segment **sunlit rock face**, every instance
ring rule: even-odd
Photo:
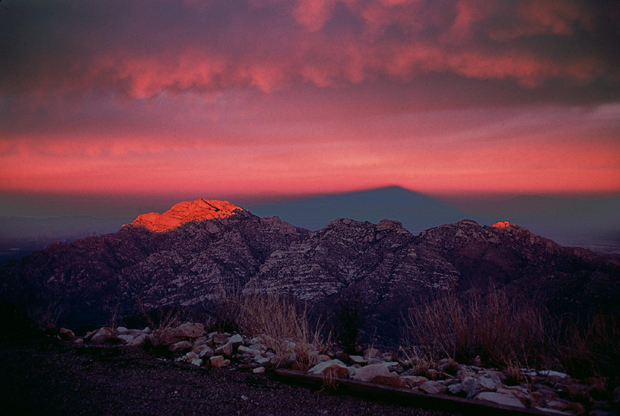
[[[156,232],[164,232],[172,230],[186,223],[193,221],[198,221],[209,220],[217,218],[225,218],[243,210],[243,209],[226,201],[199,199],[198,200],[182,202],[175,205],[169,210],[162,214],[156,213],[149,213],[138,216],[130,225],[135,226],[141,226]]]

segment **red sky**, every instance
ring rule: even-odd
[[[206,197],[233,195],[292,195],[324,193],[397,185],[431,194],[481,192],[539,193],[620,193],[620,3],[612,1],[530,0],[264,0],[208,1],[136,0],[66,1],[4,0],[0,9],[0,193],[143,194],[193,194]]]

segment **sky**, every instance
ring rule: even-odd
[[[395,185],[432,195],[488,193],[535,194],[620,194],[620,2],[601,0],[177,0],[4,0],[0,5],[0,200],[15,201],[28,196],[52,196],[137,198],[156,195],[237,200],[333,193]]]

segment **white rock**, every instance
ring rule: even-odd
[[[128,328],[121,326],[119,327],[117,327],[116,331],[120,334],[122,334],[128,331]]]
[[[141,334],[136,337],[135,337],[133,341],[128,344],[129,346],[138,347],[144,345],[146,341],[148,336],[144,334]]]
[[[261,355],[258,355],[254,357],[254,361],[260,365],[264,365],[269,363],[270,359]]]
[[[238,348],[238,353],[244,354],[248,354],[254,356],[260,355],[261,353],[262,352],[258,350],[253,348],[249,348],[245,346],[241,345]]]
[[[307,371],[310,374],[321,375],[328,371],[329,369],[333,369],[339,377],[349,377],[349,369],[344,363],[337,359],[323,362],[316,365]]]
[[[101,328],[92,336],[91,341],[95,343],[103,343],[109,340],[109,339],[113,338],[113,332],[111,329],[107,328]]]
[[[325,355],[318,355],[317,360],[318,364],[319,363],[331,360],[331,358],[329,356]]]
[[[122,335],[118,335],[117,338],[120,339],[128,344],[133,342],[135,338],[134,337],[133,335],[128,335],[120,334]]]
[[[191,364],[197,366],[201,366],[203,362],[203,360],[199,358],[196,358],[190,361]]]
[[[536,407],[535,409],[543,412],[551,414],[567,415],[571,415],[574,413],[570,413],[562,411],[556,409],[540,407]]]
[[[214,355],[215,354],[214,350],[209,347],[202,349],[198,354],[200,358],[206,357],[210,357]]]
[[[445,394],[447,390],[446,386],[436,381],[430,380],[419,385],[420,390],[424,391],[429,394]]]
[[[360,364],[364,364],[366,363],[366,359],[364,359],[364,357],[356,355],[351,355],[349,357],[353,363]]]
[[[223,356],[219,355],[215,356],[210,357],[210,361],[211,365],[213,368],[217,368],[224,367],[225,365],[225,361]]]
[[[398,366],[399,365],[398,362],[383,362],[385,363],[381,363],[389,370],[390,370]]]
[[[370,382],[374,377],[379,376],[389,376],[389,371],[385,365],[381,364],[373,364],[357,369],[355,372],[353,379],[366,382]]]
[[[477,400],[499,404],[521,408],[525,408],[525,406],[516,398],[512,396],[504,394],[493,392],[481,392],[474,398]]]
[[[252,372],[256,374],[261,374],[265,372],[265,367],[258,367],[252,370]]]
[[[235,345],[233,344],[235,344],[238,346],[243,344],[244,342],[242,336],[239,334],[235,334],[229,338],[228,343]]]
[[[557,377],[563,379],[567,378],[569,376],[565,373],[564,373],[552,370],[540,370],[542,371],[538,371],[538,374],[542,376],[553,377]]]

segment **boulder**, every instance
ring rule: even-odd
[[[225,366],[225,362],[224,357],[220,355],[218,355],[210,357],[210,361],[211,367],[216,368],[220,368]]]
[[[243,344],[243,339],[241,335],[237,334],[229,337],[227,342],[214,350],[216,354],[220,354],[226,357],[230,358],[237,351],[238,347]]]
[[[188,341],[180,341],[178,342],[173,344],[169,346],[170,351],[175,352],[182,352],[187,351],[192,349],[192,343]]]
[[[349,369],[344,363],[337,359],[332,360],[320,363],[311,368],[308,372],[310,374],[328,376],[334,376],[337,378],[348,378],[350,373]]]
[[[244,342],[242,336],[239,334],[235,334],[229,338],[227,343],[228,343],[232,344],[235,348],[239,346],[244,344]]]
[[[260,355],[261,353],[261,351],[257,349],[247,347],[243,345],[240,345],[237,350],[238,353],[243,354],[248,354],[254,356]]]
[[[446,386],[436,381],[430,380],[429,381],[422,383],[419,387],[419,389],[429,394],[445,394],[447,390]]]
[[[350,355],[349,357],[350,361],[354,363],[355,364],[364,364],[366,363],[366,359],[364,357],[357,355]]]
[[[258,364],[262,366],[267,364],[270,362],[270,358],[262,355],[258,355],[254,357],[254,361]]]
[[[134,341],[134,336],[130,334],[120,334],[122,335],[118,335],[117,338],[128,344]]]
[[[265,367],[257,367],[252,370],[253,373],[258,374],[263,374],[265,371]]]
[[[145,344],[148,337],[146,334],[141,334],[136,337],[135,337],[133,341],[128,344],[128,345],[133,347],[137,347],[141,346]]]
[[[167,328],[159,331],[158,336],[160,343],[164,345],[168,345],[173,344],[181,340],[199,338],[204,332],[204,325],[199,323],[186,323],[174,328]]]
[[[206,357],[210,357],[214,355],[215,355],[215,353],[213,349],[209,347],[208,347],[204,349],[203,349],[198,353],[200,358]]]
[[[447,386],[447,388],[448,394],[459,397],[466,397],[467,393],[464,389],[462,383],[457,383]]]
[[[76,337],[74,333],[69,329],[64,328],[60,328],[59,333],[60,338],[64,340],[72,340],[76,339]]]
[[[380,376],[382,375],[372,378],[371,383],[389,386],[391,387],[404,388],[407,386],[404,380],[396,375],[397,376]]]
[[[229,358],[232,357],[233,353],[234,353],[233,348],[233,344],[227,343],[215,349],[215,353]]]
[[[228,342],[229,336],[230,338],[229,334],[221,333],[215,333],[212,338],[214,343],[220,345],[222,345]]]
[[[421,376],[402,376],[402,377],[409,387],[413,388],[418,386],[429,380],[425,377]]]
[[[192,352],[199,354],[204,350],[208,348],[210,348],[205,344],[197,344],[195,343],[192,349]]]
[[[513,396],[505,394],[494,392],[481,392],[474,398],[477,400],[515,407],[521,408],[525,408],[522,402]]]
[[[95,343],[101,344],[106,342],[114,338],[114,332],[111,328],[107,328],[105,327],[100,329],[95,333],[94,333],[91,339],[92,342]]]
[[[462,383],[465,391],[467,391],[467,398],[472,398],[476,396],[482,392],[493,392],[497,390],[497,385],[500,384],[499,380],[495,380],[493,376],[488,375],[484,375],[479,377],[469,377],[465,378]]]
[[[191,364],[197,366],[201,366],[203,362],[203,360],[199,358],[195,358],[190,361]]]
[[[359,381],[370,382],[374,377],[379,376],[389,376],[390,373],[386,366],[382,364],[374,364],[363,367],[356,370],[352,378]]]

